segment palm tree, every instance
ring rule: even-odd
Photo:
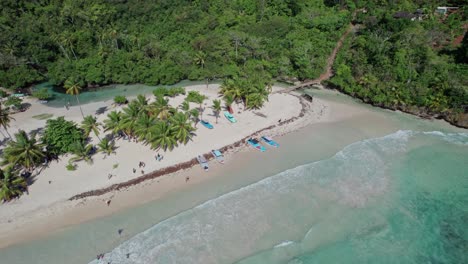
[[[213,103],[212,107],[216,118],[216,123],[218,123],[218,119],[221,111],[222,109],[221,105],[221,101],[217,99],[215,99],[214,101],[213,99]]]
[[[15,134],[15,140],[10,141],[4,150],[3,157],[4,157],[3,164],[9,164],[14,167],[15,166],[20,166],[30,172],[36,165],[44,160],[45,156],[44,152],[42,151],[43,145],[38,143],[36,139],[34,133],[30,138],[25,131],[21,130]]]
[[[82,142],[78,141],[76,141],[73,146],[71,153],[75,155],[70,160],[70,162],[74,162],[83,160],[89,163],[92,163],[91,153],[92,153],[93,146],[90,144],[86,144]]]
[[[184,113],[178,112],[171,117],[170,122],[170,127],[173,132],[175,139],[182,143],[186,144],[191,138],[192,137],[192,133],[195,129],[195,128],[191,126],[189,119]]]
[[[203,69],[205,65],[206,54],[204,52],[200,51],[195,55],[194,63],[195,62],[198,66],[199,64],[202,69]]]
[[[162,97],[157,97],[155,102],[152,105],[153,111],[160,119],[165,120],[169,119],[169,118],[174,111],[175,110],[171,108],[168,103],[168,102],[169,101]]]
[[[11,200],[22,195],[25,190],[27,190],[27,182],[23,177],[19,176],[17,172],[13,170],[13,166],[9,166],[4,170],[0,169],[0,200],[6,202]]]
[[[105,120],[104,121],[104,130],[106,131],[110,130],[113,135],[118,134],[122,131],[121,124],[122,115],[121,112],[112,111],[107,115],[107,119]]]
[[[104,139],[100,141],[100,142],[97,146],[99,147],[99,151],[104,153],[108,155],[108,157],[111,153],[115,153],[115,143],[113,140],[109,140],[106,136]]]
[[[1,103],[0,105],[0,126],[4,128],[10,138],[11,138],[11,136],[7,128],[11,125],[8,124],[12,121],[10,120],[15,120],[14,118],[10,116],[8,111],[5,109],[3,109]]]
[[[145,96],[140,94],[140,95],[136,96],[138,97],[131,103],[134,103],[139,110],[139,113],[148,113],[149,109],[148,101]]]
[[[192,120],[193,120],[194,124],[195,128],[196,127],[198,122],[199,122],[199,110],[194,108],[189,111],[189,115]]]
[[[190,110],[190,106],[188,101],[184,100],[181,104],[180,106],[179,104],[179,108],[184,111],[187,112]]]
[[[232,111],[231,106],[234,101],[234,98],[230,95],[228,94],[223,97],[224,102],[225,100],[225,105],[226,109],[230,112]]]
[[[195,103],[198,103],[199,104],[200,120],[202,119],[203,110],[202,105],[203,103],[206,98],[206,96],[202,95],[195,97]]]
[[[125,132],[128,135],[133,135],[134,129],[134,125],[136,121],[139,116],[140,110],[137,105],[138,104],[132,103],[130,103],[127,107],[123,109],[123,112],[121,120],[121,127]]]
[[[89,115],[85,117],[84,118],[81,124],[81,128],[84,130],[86,138],[87,137],[89,137],[91,130],[98,138],[100,142],[101,140],[99,136],[99,126],[101,126],[101,125],[97,120],[96,118],[90,115]]]
[[[150,141],[152,148],[156,149],[161,148],[165,150],[170,149],[168,150],[172,150],[177,144],[176,140],[174,136],[173,132],[169,126],[166,122],[159,122],[154,126],[151,128],[154,129],[154,130],[151,135]]]
[[[83,118],[84,118],[84,116],[79,100],[78,95],[79,95],[82,88],[80,87],[78,83],[75,83],[70,80],[66,80],[64,86],[66,89],[66,94],[74,95],[77,101],[81,113]]]
[[[151,134],[153,131],[151,128],[157,124],[157,120],[152,116],[144,115],[140,115],[142,116],[139,116],[135,123],[135,135],[141,140],[148,140],[151,138]]]

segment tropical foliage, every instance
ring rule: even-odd
[[[34,134],[30,137],[25,131],[21,130],[15,134],[15,139],[10,141],[9,141],[7,145],[3,151],[3,164],[12,166],[14,168],[20,168],[25,170],[30,171],[44,160],[45,156],[43,149],[43,145],[38,143]]]
[[[433,9],[444,1],[432,4],[421,5],[416,1],[407,1],[404,6],[385,4],[387,2],[369,1],[361,1],[366,7],[367,13],[359,13],[357,20],[361,25],[358,32],[349,36],[338,56],[333,67],[335,75],[329,82],[342,91],[365,101],[379,106],[406,111],[418,114],[435,114],[462,125],[461,117],[465,116],[464,126],[468,126],[468,68],[467,61],[463,59],[463,50],[467,43],[468,34],[465,34],[464,42],[454,45],[453,39],[463,36],[463,25],[468,20],[468,9],[466,5],[456,12],[444,16],[433,14]],[[421,7],[427,7],[421,20],[413,20],[406,18],[395,18],[396,11],[406,11],[411,14]]]
[[[68,161],[71,162],[69,163],[83,160],[88,163],[92,163],[92,159],[91,156],[93,152],[93,145],[84,143],[84,142],[77,141],[69,147],[71,147],[71,152],[74,156]]]
[[[83,117],[84,119],[84,116],[79,99],[78,95],[79,95],[82,89],[82,88],[79,84],[79,83],[71,81],[72,80],[66,80],[64,84],[64,88],[66,89],[66,94],[72,95],[75,96],[77,103],[80,109],[81,114]]]
[[[114,102],[117,104],[122,105],[128,103],[128,101],[126,97],[122,95],[118,95],[114,97]]]
[[[8,128],[10,125],[11,120],[14,120],[14,118],[10,116],[9,112],[7,109],[3,108],[1,104],[0,105],[0,127],[2,127],[7,133],[10,138],[11,138],[11,136],[8,131]]]
[[[214,102],[213,103],[212,107],[214,114],[216,118],[216,123],[218,123],[218,119],[221,111],[222,109],[221,105],[221,101],[216,99],[212,101]]]
[[[57,117],[59,118],[47,120],[46,126],[42,137],[42,141],[47,148],[47,152],[57,155],[68,153],[72,151],[72,147],[75,142],[83,143],[86,139],[84,131],[77,126],[76,123],[64,119],[64,117]]]
[[[0,200],[6,202],[18,197],[22,195],[27,189],[27,182],[23,177],[19,176],[17,171],[13,170],[12,166],[7,166],[4,170],[0,169]]]
[[[107,138],[102,139],[97,146],[98,146],[100,152],[102,152],[106,154],[107,155],[109,155],[115,152],[115,142],[106,137]]]
[[[89,115],[85,117],[84,118],[81,124],[81,128],[82,128],[85,134],[85,137],[89,137],[91,130],[97,138],[100,140],[99,135],[100,133],[99,128],[101,125],[94,116]]]
[[[53,97],[51,93],[49,92],[47,88],[43,88],[36,90],[32,92],[32,96],[35,97],[40,100],[48,100],[52,98]]]
[[[189,106],[187,102],[187,108],[185,112],[180,112],[169,105],[169,101],[165,99],[166,93],[159,92],[155,92],[156,96],[155,101],[149,103],[147,98],[141,95],[131,102],[119,112],[114,111],[108,114],[107,118],[104,122],[104,127],[105,131],[110,131],[113,136],[124,134],[127,136],[134,137],[152,146],[152,148],[172,149],[177,146],[177,142],[185,144],[192,137],[194,129],[191,122],[189,113]],[[180,89],[179,92],[185,91],[184,89]]]
[[[246,65],[253,64],[263,67],[274,77],[296,76],[301,79],[317,77],[323,69],[328,55],[350,19],[350,12],[335,6],[329,7],[321,0],[260,1],[256,0],[231,1],[219,0],[187,1],[183,0],[163,1],[141,1],[137,0],[119,1],[90,0],[84,1],[36,1],[19,0],[15,1],[0,1],[1,14],[0,25],[2,32],[0,37],[2,60],[0,64],[0,82],[4,87],[17,88],[49,78],[56,85],[62,85],[68,80],[84,88],[95,85],[118,83],[172,84],[183,79],[201,80],[233,76],[245,71]]]

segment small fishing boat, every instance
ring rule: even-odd
[[[206,159],[203,155],[198,155],[197,158],[197,160],[202,168],[206,171],[208,171],[209,168],[208,163]]]
[[[275,147],[279,147],[279,144],[276,142],[270,137],[266,136],[262,136],[261,139],[265,142],[271,146]]]
[[[262,152],[265,152],[266,150],[266,148],[260,144],[260,143],[257,139],[253,138],[251,138],[247,140],[248,144],[249,144],[256,149]]]
[[[236,123],[237,121],[232,114],[227,111],[226,112],[225,110],[224,115],[231,123]]]
[[[211,152],[214,157],[219,163],[224,164],[224,158],[222,153],[218,150],[212,150]]]
[[[201,120],[200,123],[204,126],[209,129],[213,129],[214,128],[212,124],[207,121],[203,120]]]

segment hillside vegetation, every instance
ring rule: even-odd
[[[61,86],[67,81],[83,87],[115,83],[171,84],[183,79],[198,80],[248,75],[259,73],[264,76],[284,78],[295,77],[302,79],[317,77],[323,69],[328,56],[351,17],[349,11],[335,6],[328,6],[321,0],[200,0],[196,1],[180,0],[142,1],[136,0],[2,0],[0,4],[1,9],[0,24],[1,31],[0,38],[0,87],[17,88],[48,79],[54,84]]]
[[[340,52],[334,64],[335,76],[328,82],[346,93],[378,106],[401,110],[423,116],[434,116],[443,118],[457,125],[468,127],[468,34],[465,35],[461,44],[454,43],[454,39],[462,37],[467,25],[468,9],[466,5],[457,5],[464,1],[439,2],[429,3],[431,1],[402,1],[397,5],[388,4],[376,5],[371,0],[364,4],[367,12],[357,12],[357,29],[354,35],[350,35]],[[423,12],[421,19],[397,18],[393,17],[397,11],[405,11],[413,14],[418,8]],[[434,11],[437,5],[459,6],[459,9],[446,15],[435,15]]]

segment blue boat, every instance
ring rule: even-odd
[[[266,148],[260,144],[260,143],[257,139],[253,138],[251,138],[247,140],[248,144],[249,144],[256,149],[262,152],[265,152],[266,150]]]
[[[224,158],[222,153],[218,150],[212,150],[211,152],[214,157],[219,163],[224,164]]]
[[[279,147],[279,144],[276,142],[270,137],[266,136],[262,136],[262,138],[261,136],[262,140],[271,146],[275,147]]]
[[[237,121],[232,114],[230,114],[227,110],[226,112],[225,110],[224,115],[231,123],[236,123]]]
[[[209,129],[213,129],[214,128],[212,124],[207,121],[203,120],[201,120],[200,123],[204,126]]]

